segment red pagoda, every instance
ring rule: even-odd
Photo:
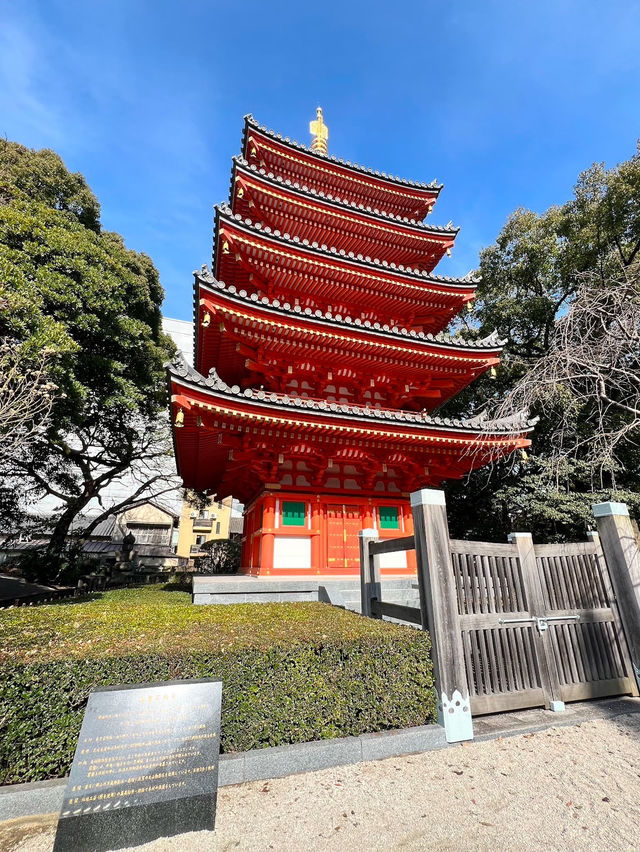
[[[410,182],[327,155],[328,130],[318,109],[310,148],[276,134],[246,116],[241,155],[233,160],[229,203],[216,208],[212,271],[195,272],[194,369],[180,358],[169,369],[177,466],[186,487],[223,497],[233,495],[245,504],[242,571],[253,575],[358,574],[358,530],[375,527],[383,538],[412,533],[409,493],[419,488],[432,487],[528,445],[526,421],[446,420],[428,414],[498,362],[501,345],[495,334],[481,341],[465,342],[441,333],[453,317],[474,299],[477,280],[433,275],[437,262],[452,248],[458,229],[425,224],[443,186]],[[389,554],[382,566],[385,573],[403,573],[415,566],[404,554]]]

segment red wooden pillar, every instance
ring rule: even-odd
[[[410,504],[403,504],[401,508],[404,524],[404,536],[412,535],[414,532],[413,516]],[[417,563],[415,550],[411,550],[406,553],[407,559],[407,570],[412,573],[417,573]]]
[[[246,568],[250,567],[251,561],[251,548],[252,514],[252,510],[245,513],[243,519],[243,534],[241,554],[241,567]]]
[[[373,529],[374,525],[373,516],[373,508],[371,504],[371,500],[369,500],[368,503],[363,505],[362,522],[362,530],[368,530]]]
[[[320,502],[320,497],[311,500],[311,570],[317,573],[322,573],[322,552],[321,543],[323,531],[322,526],[322,508]]]
[[[260,573],[270,574],[274,566],[274,539],[275,517],[275,496],[270,494],[265,497],[264,502],[262,533],[261,562],[260,567]]]

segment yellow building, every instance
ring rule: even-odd
[[[222,501],[212,500],[205,510],[199,510],[185,500],[183,504],[180,522],[177,550],[178,557],[189,560],[192,567],[194,557],[202,554],[201,545],[210,540],[229,538],[232,503],[232,498],[230,497]]]

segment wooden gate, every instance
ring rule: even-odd
[[[534,545],[529,534],[517,534],[508,545],[452,540],[450,545],[464,658],[473,715],[623,693],[638,693],[606,565],[596,535],[590,542],[558,545]]]
[[[625,693],[638,696],[640,689],[640,552],[625,504],[609,502],[594,506],[594,515],[603,543],[595,532],[587,543],[534,545],[530,533],[513,533],[507,545],[449,539],[444,492],[425,488],[410,495],[415,529],[413,537],[379,541],[376,529],[361,530],[360,541],[362,614],[375,617],[390,617],[417,624],[430,632],[439,723],[444,726],[447,743],[473,739],[472,715],[543,705],[557,711],[564,709],[564,702]],[[382,601],[380,555],[416,548],[420,609]]]

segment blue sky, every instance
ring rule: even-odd
[[[612,165],[633,155],[640,129],[640,3],[575,0],[419,2],[333,2],[179,0],[0,0],[0,134],[31,147],[57,150],[71,170],[83,172],[101,202],[103,227],[121,232],[129,247],[148,253],[157,265],[166,291],[164,314],[190,320],[192,270],[211,260],[212,204],[227,198],[231,156],[239,152],[243,115],[250,111],[262,124],[306,143],[316,104],[322,104],[330,131],[330,152],[378,170],[425,182],[436,178],[446,184],[432,218],[435,223],[453,221],[462,228],[452,258],[443,260],[437,271],[460,276],[476,265],[479,250],[493,241],[509,213],[520,205],[540,211],[569,197],[577,174],[595,160]]]

